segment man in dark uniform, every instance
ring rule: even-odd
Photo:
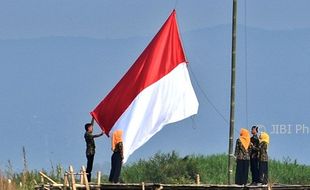
[[[257,185],[255,184],[259,183],[259,161],[258,157],[259,143],[259,139],[257,133],[258,135],[258,127],[256,126],[252,126],[251,133],[252,134],[251,141],[252,148],[250,154],[250,166],[252,177],[252,185]]]
[[[86,170],[87,176],[87,178],[90,183],[91,179],[91,175],[93,164],[94,157],[95,153],[95,143],[94,138],[95,138],[99,137],[103,135],[103,132],[99,134],[95,135],[92,134],[93,130],[93,126],[91,123],[87,123],[86,125],[85,123],[85,129],[86,131],[84,135],[85,140],[86,144],[86,148],[87,166]]]

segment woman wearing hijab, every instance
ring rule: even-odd
[[[235,178],[235,183],[239,185],[246,185],[248,180],[249,163],[250,159],[249,148],[250,150],[250,134],[248,130],[243,128],[240,131],[240,136],[237,140],[236,142],[235,155],[237,162]]]
[[[260,183],[265,184],[269,183],[268,182],[268,155],[267,150],[269,142],[269,136],[266,132],[262,132],[259,138],[260,139],[259,150],[259,173]]]
[[[109,179],[110,182],[114,183],[118,183],[122,165],[123,157],[123,142],[122,137],[123,131],[121,130],[117,130],[113,133],[112,138],[112,148],[113,154],[111,158],[111,169]]]

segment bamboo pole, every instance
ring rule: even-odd
[[[86,188],[86,190],[90,190],[88,181],[87,176],[86,170],[84,165],[83,167],[82,165],[82,174],[81,178],[83,178],[84,184]]]
[[[81,167],[80,176],[80,185],[84,185],[85,184],[83,172],[82,168]]]
[[[97,174],[97,187],[98,185],[97,190],[100,190],[101,182],[101,171],[98,171]]]
[[[12,188],[12,183],[11,179],[8,179],[8,190],[11,190]]]
[[[44,185],[44,178],[41,174],[40,176],[42,185],[43,183]]]
[[[200,175],[198,174],[196,174],[196,184],[199,185],[200,185]]]
[[[237,0],[233,0],[233,14],[232,23],[233,21],[232,28],[232,47],[231,68],[231,86],[230,107],[230,118],[229,139],[229,143],[228,164],[228,183],[229,185],[233,183],[232,174],[233,176],[233,163],[234,159],[233,152],[234,129],[235,117],[235,90],[236,84],[235,86],[236,76],[236,35],[237,15]]]
[[[73,166],[70,165],[69,168],[69,173],[71,178],[71,182],[72,190],[76,190],[75,176],[74,173]]]
[[[64,175],[64,183],[63,190],[67,190],[68,184],[69,186],[68,179],[68,175],[66,172]]]
[[[142,187],[142,190],[145,190],[145,183],[143,182],[141,183]]]
[[[41,180],[42,182],[42,177],[45,178],[54,185],[57,184],[59,184],[53,180],[46,175],[42,172],[39,172],[39,173],[41,176]],[[44,183],[44,178],[43,181]]]

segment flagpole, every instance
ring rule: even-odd
[[[233,6],[232,27],[232,47],[231,68],[231,86],[230,107],[230,119],[229,140],[229,144],[228,165],[228,184],[233,184],[233,178],[232,180],[233,172],[233,166],[234,158],[233,151],[234,131],[234,127],[235,119],[234,121],[235,113],[235,93],[236,69],[236,40],[237,10],[237,0],[233,0]]]

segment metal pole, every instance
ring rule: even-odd
[[[233,7],[232,28],[232,47],[231,68],[231,87],[230,108],[230,119],[229,140],[229,144],[228,165],[228,184],[233,184],[233,178],[232,180],[233,170],[233,164],[234,160],[233,151],[234,131],[234,125],[235,119],[234,121],[235,113],[235,85],[236,75],[235,77],[236,69],[236,40],[237,10],[237,0],[233,0]]]

